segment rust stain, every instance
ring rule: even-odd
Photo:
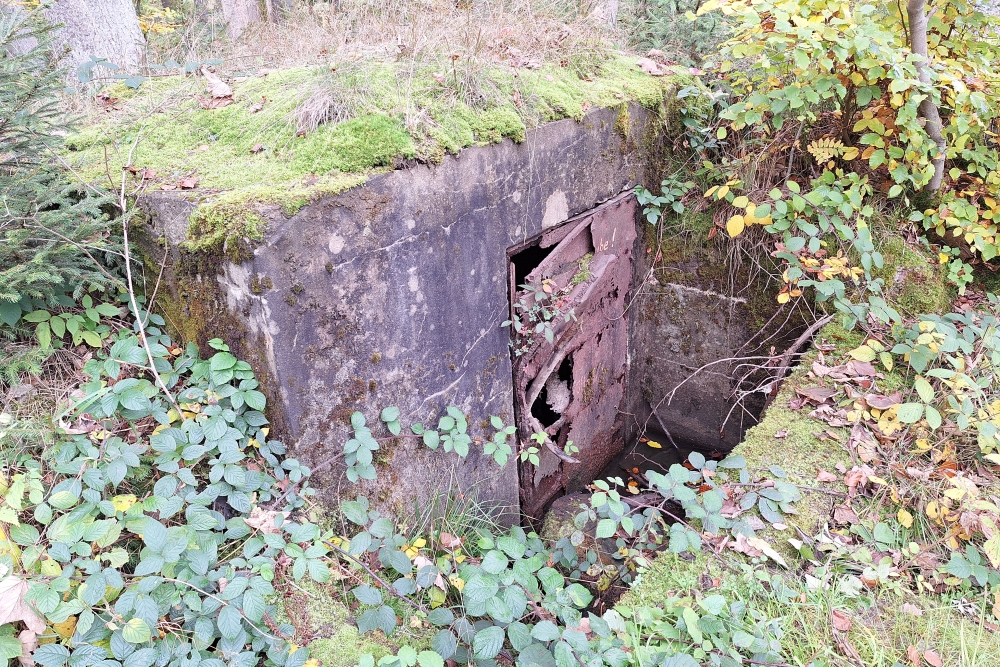
[[[632,277],[632,249],[636,236],[637,203],[631,192],[606,203],[545,234],[540,241],[541,247],[556,247],[524,280],[528,285],[539,286],[547,279],[557,293],[566,290],[561,309],[573,309],[575,320],[556,323],[553,343],[539,336],[532,349],[514,361],[515,406],[519,436],[526,442],[532,434],[544,429],[557,449],[561,451],[570,440],[579,451],[571,455],[575,462],[542,447],[538,467],[522,466],[521,483],[522,511],[538,519],[549,502],[565,491],[576,491],[595,477],[622,448],[620,407],[624,397],[627,366],[628,322],[624,314]],[[539,402],[544,402],[550,423],[543,424],[532,412],[533,405],[538,413]],[[520,291],[515,298],[524,298],[526,292]]]

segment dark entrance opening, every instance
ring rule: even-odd
[[[520,491],[522,511],[530,519],[539,519],[549,503],[561,494],[582,489],[622,449],[622,407],[625,399],[628,365],[628,321],[625,302],[632,283],[632,249],[636,237],[637,209],[634,195],[629,192],[546,231],[509,251],[510,320],[519,324],[513,334],[512,356],[515,417],[521,451],[534,447],[537,459],[520,463]]]

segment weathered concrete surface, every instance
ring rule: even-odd
[[[756,424],[766,395],[754,392],[737,401],[736,390],[752,388],[753,381],[762,381],[760,372],[743,379],[752,364],[764,366],[772,345],[783,351],[782,341],[788,332],[769,331],[778,320],[770,320],[758,310],[775,311],[776,303],[749,304],[743,296],[755,290],[734,294],[733,289],[744,277],[739,268],[730,266],[724,254],[710,242],[696,241],[696,252],[675,243],[657,247],[651,238],[640,239],[635,256],[645,260],[636,262],[635,295],[631,307],[630,353],[632,357],[625,436],[628,443],[643,435],[670,449],[672,439],[685,454],[692,448],[705,452],[729,450],[741,440],[746,429]],[[651,263],[658,254],[662,256],[654,271]]]
[[[655,121],[643,108],[631,106],[624,124],[617,109],[595,109],[580,123],[566,119],[529,132],[526,142],[468,149],[436,166],[415,166],[374,177],[367,184],[314,203],[288,218],[271,211],[266,239],[243,264],[177,256],[168,268],[171,298],[186,305],[180,316],[199,317],[198,338],[220,335],[262,375],[280,434],[290,445],[292,455],[314,466],[340,453],[351,411],[362,410],[372,422],[386,405],[399,405],[403,423],[436,422],[446,405],[456,404],[469,416],[470,432],[477,436],[492,413],[513,423],[509,331],[499,325],[509,316],[506,249],[643,181],[645,160],[639,147]],[[412,501],[453,485],[509,507],[518,505],[517,468],[513,458],[501,471],[477,444],[464,462],[408,439],[386,443],[375,462],[382,463],[377,495],[385,508],[412,509]],[[180,240],[190,207],[171,198],[148,203],[154,227],[174,245]],[[318,475],[313,484],[329,496],[336,493],[340,472],[335,466]]]

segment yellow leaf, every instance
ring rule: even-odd
[[[721,140],[725,139],[727,135],[727,131],[725,127],[719,127],[716,134],[717,135],[717,139]]]
[[[846,150],[842,156],[844,160],[848,161],[856,159],[860,154],[859,150],[855,147],[851,147]]]
[[[111,501],[116,511],[125,512],[137,502],[137,497],[132,494],[122,495],[114,496]]]
[[[464,580],[457,576],[454,575],[449,577],[449,581],[457,590],[461,592],[464,588],[465,582]]]
[[[704,193],[705,198],[706,197],[711,197],[719,188],[719,186],[714,186],[710,188]]]
[[[739,208],[744,208],[748,205],[749,201],[748,197],[742,195],[735,198],[732,203],[733,206]]]
[[[53,623],[52,627],[60,636],[66,639],[70,638],[74,634],[77,623],[77,617],[72,616],[60,623]]]
[[[727,231],[732,238],[734,238],[742,233],[745,228],[745,223],[743,215],[734,215],[727,221],[726,226]]]
[[[415,540],[414,540],[412,544],[412,546],[419,549],[419,548],[423,548],[426,544],[426,540],[423,538],[419,538]]]
[[[929,501],[926,507],[925,511],[928,517],[932,519],[937,519],[940,515],[940,511],[938,503],[935,501]]]
[[[897,514],[897,519],[900,524],[906,528],[911,528],[913,521],[913,515],[906,510],[907,509],[900,508]]]
[[[320,667],[320,663],[318,659],[314,658],[309,658],[303,665],[303,667]]]
[[[870,481],[880,485],[888,485],[888,482],[884,479],[880,477],[872,475],[869,475],[868,477]]]
[[[961,488],[951,488],[953,489],[948,489],[943,493],[947,497],[956,500],[961,500],[966,494],[966,490]]]
[[[777,295],[777,302],[780,304],[788,303],[790,299],[790,296],[788,292],[782,292]]]
[[[719,200],[723,199],[729,193],[730,189],[729,185],[724,185],[720,187],[716,194],[716,198]]]
[[[649,441],[645,443],[650,447],[652,448],[659,449],[663,447],[660,443],[653,441]]]

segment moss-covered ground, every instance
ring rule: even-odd
[[[231,234],[257,241],[263,233],[262,217],[253,211],[259,204],[277,204],[290,215],[315,198],[357,185],[371,175],[411,159],[434,163],[469,146],[524,140],[528,129],[563,117],[581,120],[589,108],[615,106],[630,101],[657,110],[677,86],[690,82],[685,74],[653,78],[638,68],[633,57],[614,53],[593,64],[588,73],[552,62],[530,70],[493,65],[472,69],[458,60],[417,64],[371,61],[342,64],[336,67],[301,67],[232,81],[232,103],[220,108],[201,108],[209,98],[202,76],[166,77],[147,82],[136,92],[119,85],[110,89],[107,107],[94,122],[66,140],[70,162],[85,179],[115,182],[124,166],[137,167],[136,185],[144,175],[146,188],[185,188],[179,192],[197,202],[187,243],[192,251],[218,248]]]

